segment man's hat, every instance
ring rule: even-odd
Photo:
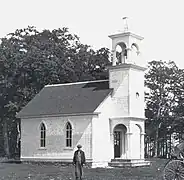
[[[83,147],[79,144],[78,143],[77,148],[81,148]]]

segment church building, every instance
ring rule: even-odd
[[[142,58],[141,45],[143,38],[127,30],[126,31],[109,36],[112,41],[112,66],[108,67],[109,75],[109,79],[105,80],[60,84],[46,85],[16,116],[21,119],[21,161],[33,161],[72,162],[74,152],[77,148],[77,144],[81,144],[86,156],[86,161],[93,167],[122,166],[140,166],[150,164],[144,158],[145,113],[144,110],[144,71],[146,70],[144,62]],[[121,47],[120,60],[116,56],[117,46]]]

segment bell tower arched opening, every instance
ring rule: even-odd
[[[125,43],[121,42],[122,43],[118,43],[115,50],[116,52],[116,57],[117,61],[116,59],[116,65],[122,64],[125,63],[125,62],[127,58],[127,49],[125,48],[127,48]]]
[[[139,60],[138,57],[139,59],[139,54],[140,54],[138,45],[135,43],[134,42],[131,46],[131,59],[134,64],[140,61]]]

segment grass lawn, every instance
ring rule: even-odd
[[[0,163],[0,180],[72,180],[74,179],[73,172],[74,171],[73,166],[66,167],[58,165],[44,164],[41,165],[37,164],[26,164],[4,163]],[[152,164],[148,167],[125,168],[106,168],[108,169],[101,168],[97,168],[93,169],[89,168],[84,168],[84,170],[85,180],[145,180],[162,180],[162,174],[163,168],[167,160],[157,159],[151,159]]]

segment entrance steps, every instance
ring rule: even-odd
[[[112,159],[110,160],[112,161],[107,164],[111,167],[135,167],[144,166],[148,166],[150,165],[150,161],[146,161],[143,159],[126,159],[114,158],[116,159]]]

